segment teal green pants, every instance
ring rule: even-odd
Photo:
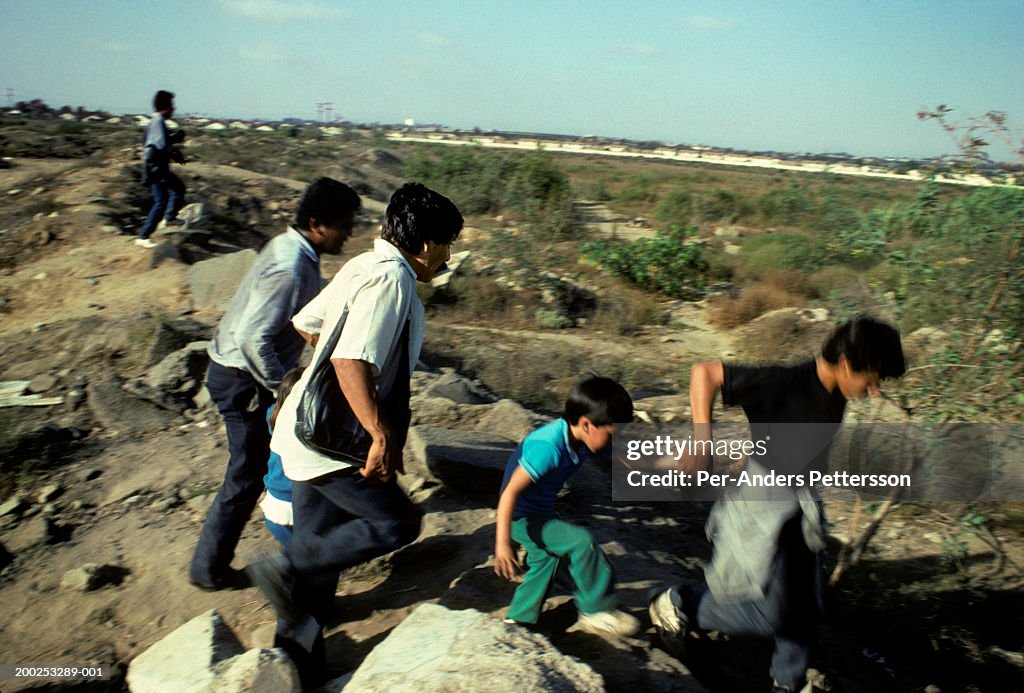
[[[574,595],[578,611],[588,614],[609,610],[617,605],[614,572],[608,559],[589,532],[582,528],[562,521],[553,515],[530,515],[513,521],[511,529],[512,538],[527,550],[527,571],[515,592],[506,617],[521,623],[533,624],[538,621],[544,602],[561,561],[567,561],[569,572],[575,584]]]

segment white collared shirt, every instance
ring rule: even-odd
[[[349,306],[348,316],[331,358],[360,360],[369,363],[376,381],[379,399],[390,391],[400,367],[406,367],[411,374],[418,360],[423,341],[425,311],[416,293],[416,276],[411,266],[398,248],[383,239],[375,239],[373,250],[355,257],[346,263],[327,286],[292,319],[294,326],[308,333],[322,335],[312,357],[314,363],[335,327],[345,305]],[[271,449],[280,455],[286,476],[293,480],[307,480],[348,467],[346,463],[328,458],[305,447],[295,436],[296,408],[311,371],[308,367],[281,407],[271,441]],[[400,338],[407,319],[410,325],[407,364],[399,364],[401,348]]]

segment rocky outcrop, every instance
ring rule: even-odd
[[[235,292],[258,255],[255,250],[247,249],[241,251],[220,256],[191,265],[188,270],[188,281],[192,299],[193,310],[213,309],[225,312]]]
[[[215,610],[210,610],[193,619],[153,645],[130,663],[126,682],[131,693],[164,693],[168,691],[203,693],[240,693],[250,691],[291,693],[300,691],[297,674],[292,663],[282,651],[275,649],[263,649],[246,652],[235,635]]]
[[[383,691],[394,693],[419,693],[423,691],[445,691],[449,693],[475,693],[479,691],[526,691],[570,693],[596,693],[605,689],[602,677],[585,664],[558,651],[543,636],[515,625],[509,625],[476,610],[451,611],[439,605],[425,604],[416,609],[375,648],[356,671],[344,689],[345,693],[364,693]]]
[[[410,429],[405,453],[412,458],[413,463],[409,467],[410,471],[422,473],[425,469],[430,476],[443,482],[446,486],[465,493],[490,498],[496,502],[498,492],[509,457],[517,445],[506,439],[479,433],[414,426]]]

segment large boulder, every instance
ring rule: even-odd
[[[97,421],[106,429],[125,434],[145,434],[165,427],[171,422],[171,418],[167,412],[156,406],[129,394],[112,379],[90,380],[87,391],[88,405]]]
[[[292,663],[282,651],[274,649],[245,651],[238,639],[215,610],[210,610],[191,620],[153,645],[130,663],[126,680],[131,693],[164,693],[169,690],[178,693],[240,693],[252,691],[263,693],[297,693],[300,688],[297,674]]]
[[[203,382],[205,372],[209,362],[207,351],[208,341],[191,342],[184,348],[170,354],[153,367],[141,378],[133,379],[125,383],[125,390],[171,411],[180,412],[193,406],[192,397],[197,394]]]
[[[191,293],[193,310],[212,309],[226,311],[235,292],[258,255],[257,251],[246,249],[190,265],[188,271],[188,282]]]
[[[495,402],[496,398],[478,384],[453,371],[449,371],[436,378],[432,384],[426,387],[422,394],[427,397],[444,398],[459,404],[483,404]]]
[[[548,422],[548,419],[525,408],[513,400],[503,399],[486,408],[486,412],[477,421],[474,427],[476,431],[490,435],[503,437],[517,443],[533,430]]]
[[[415,426],[409,429],[406,451],[412,459],[408,470],[414,473],[426,473],[442,482],[446,486],[465,493],[489,497],[496,500],[507,462],[517,445],[507,439],[473,432],[459,431]]]
[[[510,625],[475,610],[452,611],[439,605],[425,604],[417,608],[375,648],[356,671],[344,689],[345,693],[362,693],[385,691],[392,693],[419,693],[423,691],[445,691],[449,693],[474,693],[481,691],[594,692],[605,691],[602,677],[585,664],[560,652],[543,636],[515,625]]]
[[[132,693],[162,693],[166,691],[209,691],[216,677],[215,665],[244,653],[244,648],[216,610],[210,610],[192,619],[147,649],[129,664],[126,682]]]
[[[923,327],[916,330],[903,339],[902,345],[908,361],[913,365],[920,365],[928,362],[931,358],[941,356],[952,343],[952,337],[948,332],[934,327]]]
[[[163,321],[157,328],[147,359],[147,364],[152,365],[156,364],[172,353],[181,350],[191,343],[210,339],[213,334],[213,328],[197,321],[186,318]]]

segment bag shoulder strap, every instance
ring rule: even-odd
[[[318,371],[325,361],[329,360],[340,339],[340,335],[344,327],[349,309],[348,302],[343,307],[342,311],[337,323],[317,357],[316,361],[311,366],[312,372]]]

